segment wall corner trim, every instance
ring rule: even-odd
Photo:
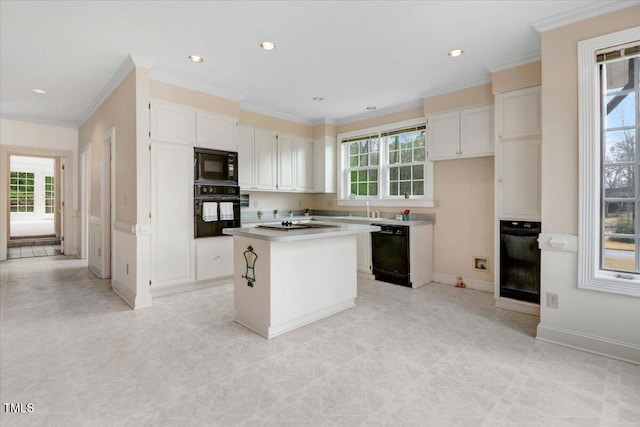
[[[102,90],[98,94],[80,117],[75,124],[77,128],[81,127],[84,123],[98,108],[113,92],[122,82],[135,68],[135,64],[133,59],[130,54],[124,61],[116,72]]]
[[[567,347],[603,356],[633,364],[640,365],[640,346],[629,343],[625,343],[591,335],[581,333],[574,331],[558,328],[540,323],[537,328],[537,340]]]

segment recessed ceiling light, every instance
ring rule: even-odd
[[[204,60],[204,58],[197,55],[191,55],[187,57],[189,60],[195,63],[202,63]]]
[[[448,54],[448,56],[452,57],[456,57],[461,56],[464,52],[464,50],[462,49],[457,49],[450,51]]]
[[[261,48],[268,51],[273,50],[274,50],[276,46],[275,43],[267,41],[265,41],[260,44],[260,46]]]
[[[32,90],[34,93],[43,95],[47,93],[46,90],[35,88],[36,89],[32,89]]]
[[[369,106],[365,108],[368,110],[376,110],[377,107],[375,106]]]
[[[311,98],[315,101],[323,101],[324,99],[323,97],[318,96]]]

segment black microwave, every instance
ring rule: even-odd
[[[237,169],[238,156],[237,152],[233,152],[198,148],[194,148],[194,181],[201,181],[216,182],[222,185],[238,185],[238,167]]]

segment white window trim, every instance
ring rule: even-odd
[[[412,207],[434,207],[433,192],[433,162],[429,161],[425,161],[424,180],[424,196],[411,196],[407,199],[402,196],[383,196],[387,191],[386,176],[382,172],[380,166],[379,175],[379,187],[378,196],[359,196],[354,199],[349,198],[349,192],[347,188],[348,179],[346,174],[347,168],[348,156],[346,155],[343,140],[369,134],[374,134],[387,131],[425,124],[426,120],[424,117],[394,123],[343,133],[337,135],[338,157],[338,181],[337,206],[364,206],[368,203],[371,206]],[[383,156],[383,147],[381,143],[379,156],[380,160],[387,157],[385,153]]]
[[[600,237],[600,162],[601,158],[600,143],[600,121],[599,104],[600,91],[595,52],[598,50],[623,44],[640,39],[640,26],[622,31],[578,42],[578,66],[579,114],[579,235],[578,258],[578,284],[579,288],[640,297],[640,275],[634,274],[625,275],[631,279],[617,277],[618,273],[599,269]]]

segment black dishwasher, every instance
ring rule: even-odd
[[[404,286],[411,287],[410,275],[409,238],[409,226],[381,224],[372,224],[381,227],[380,231],[371,233],[372,258],[373,272],[376,280],[383,281]]]

